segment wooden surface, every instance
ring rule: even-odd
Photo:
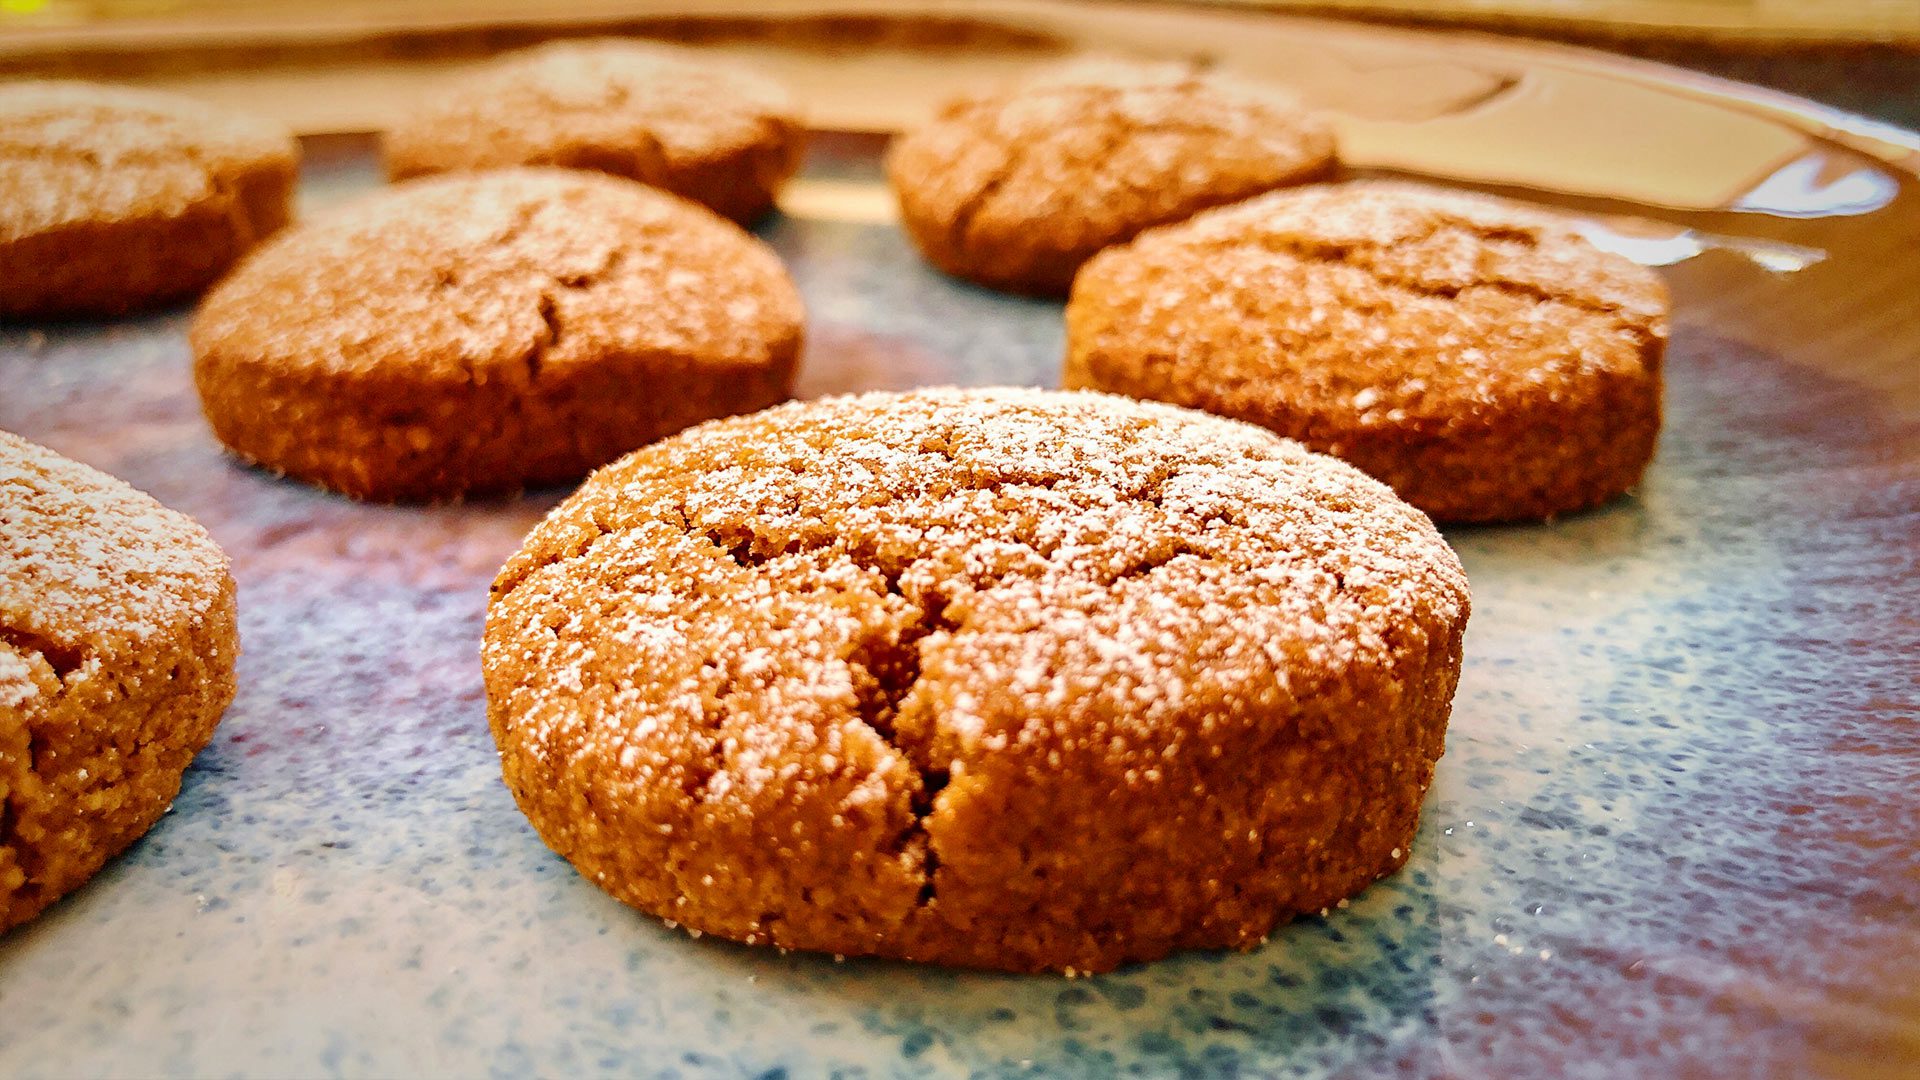
[[[1566,34],[1627,40],[1649,38],[1699,40],[1752,45],[1895,41],[1920,45],[1920,5],[1908,0],[1816,0],[1800,4],[1767,0],[1347,0],[1217,0],[1224,3],[1260,9],[1434,25],[1463,26],[1531,34]],[[538,5],[501,0],[377,3],[368,0],[340,3],[306,0],[6,0],[0,3],[0,18],[18,26],[49,27],[115,22],[154,27],[204,25],[387,25],[407,20],[423,24],[453,20],[517,21],[538,7],[565,19],[617,16],[648,5],[604,0],[573,0],[563,5]],[[697,3],[675,5],[687,11],[716,5]]]
[[[1429,0],[1223,0],[1249,7],[1439,26],[1461,26],[1545,36],[1563,35],[1628,41],[1642,39],[1690,40],[1761,47],[1784,44],[1890,41],[1920,44],[1920,5],[1908,0],[1811,0],[1799,3],[1762,0],[1446,0],[1436,3]]]
[[[43,30],[0,37],[0,74],[110,78],[174,89],[281,117],[305,133],[379,130],[438,79],[507,47],[567,33],[625,32],[694,44],[761,68],[796,88],[817,128],[886,132],[914,122],[954,90],[1066,55],[1095,52],[1190,59],[1287,84],[1335,118],[1348,158],[1361,166],[1423,171],[1467,180],[1701,209],[1723,206],[1791,160],[1816,152],[1813,140],[1836,132],[1857,150],[1894,162],[1914,154],[1912,140],[1751,92],[1727,99],[1710,80],[1677,81],[1671,72],[1593,53],[1470,34],[1451,34],[1439,51],[1430,32],[1171,5],[1000,0],[967,6],[962,17],[946,5],[920,4],[921,15],[884,13],[900,6],[864,0],[833,5],[828,16],[808,0],[777,0],[766,4],[705,5],[708,15],[555,22],[530,14],[509,25],[489,22],[484,8],[429,30],[415,11],[381,26],[375,6],[342,3],[326,18],[297,23],[261,16],[246,25],[176,26],[165,34],[118,24]],[[621,10],[665,9],[668,5],[625,3]]]

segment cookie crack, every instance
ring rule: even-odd
[[[182,148],[182,156],[200,175],[208,190],[223,209],[230,225],[242,248],[250,247],[263,238],[257,232],[245,198],[236,180],[225,173],[197,147],[189,145]]]
[[[525,201],[517,205],[505,226],[491,238],[491,246],[498,248],[508,247],[517,243],[528,230],[545,205],[537,201]]]
[[[878,839],[877,853],[906,863],[909,889],[918,881],[910,912],[921,912],[938,905],[942,862],[930,825],[952,776],[952,762],[935,759],[938,742],[925,711],[924,665],[936,636],[965,633],[964,619],[954,617],[947,594],[912,577],[918,558],[888,558],[875,546],[837,532],[791,533],[766,527],[753,515],[706,521],[683,497],[662,501],[648,517],[709,550],[716,565],[752,574],[783,560],[813,559],[862,571],[866,578],[851,588],[871,590],[887,604],[887,614],[856,633],[840,647],[834,662],[844,665],[853,687],[852,708],[839,722],[853,721],[890,749],[912,774],[889,784],[906,795],[908,805],[895,830]],[[1050,564],[1039,573],[1079,575],[1108,588],[1143,578],[1185,558],[1217,559],[1203,541],[1170,534],[1126,558],[1092,568],[1026,539],[1026,545]],[[717,796],[711,785],[726,766],[727,744],[722,734],[740,704],[724,671],[705,720],[707,752],[690,763],[682,789],[700,805]],[[961,475],[954,486],[981,491],[1055,487],[1063,478],[1046,472],[1025,475],[991,471]],[[595,520],[599,533],[578,539],[545,560],[543,566],[587,557],[602,541],[640,525],[609,527]],[[1126,486],[1132,497],[1159,507],[1161,489],[1179,473],[1178,469],[1157,468],[1137,475]],[[949,430],[921,442],[920,454],[954,463],[962,459]],[[1194,514],[1158,507],[1180,519],[1194,520]]]
[[[1015,144],[997,170],[957,207],[948,228],[950,244],[957,250],[969,250],[974,219],[985,206],[1012,178],[1029,156],[1028,143]]]
[[[1174,538],[1165,548],[1144,553],[1129,562],[1107,582],[1109,586],[1148,576],[1180,558],[1191,557],[1204,561],[1213,561],[1214,555],[1193,545],[1184,538]]]
[[[17,823],[24,814],[25,794],[18,779],[14,779],[9,783],[6,797],[0,800],[0,851],[13,848],[16,837]],[[36,774],[39,748],[39,738],[29,737],[25,751],[23,777]],[[23,887],[31,888],[30,879]],[[15,862],[19,864],[19,857],[16,852]],[[0,904],[0,910],[4,910],[4,904]]]
[[[1232,132],[1214,123],[1171,117],[1142,123],[1118,107],[1134,89],[1124,87],[1068,85],[1042,89],[1033,95],[1058,100],[1072,100],[1105,118],[1103,140],[1093,156],[1096,164],[1104,161],[1131,139],[1159,133],[1186,134],[1199,137],[1232,138]],[[957,250],[970,250],[974,220],[990,201],[1033,161],[1032,149],[1046,140],[1035,138],[1002,143],[1007,153],[997,169],[957,207],[948,226],[949,244]],[[1187,98],[1201,85],[1198,73],[1190,71],[1181,82],[1158,89],[1177,100]]]
[[[1010,143],[984,131],[990,142],[1001,143],[1007,151],[996,169],[956,208],[948,226],[949,243],[958,250],[967,250],[973,221],[983,207],[1030,161],[1032,148],[1043,139],[1021,139]],[[1026,91],[1030,98],[1064,99],[1083,98],[1093,103],[1112,100],[1119,92],[1109,87],[1089,87],[1069,84]],[[999,98],[974,101],[971,108],[985,111],[988,122],[1003,104]]]
[[[622,249],[613,247],[599,266],[589,271],[565,274],[550,273],[546,284],[536,295],[536,311],[544,329],[536,335],[523,360],[530,382],[538,382],[544,369],[547,355],[560,346],[566,334],[565,323],[560,312],[556,291],[590,293],[606,280],[616,274],[625,263],[628,254]],[[445,286],[453,276],[453,272],[442,270],[439,281]]]
[[[563,327],[558,314],[556,303],[551,294],[543,291],[538,298],[536,308],[543,328],[536,336],[524,359],[529,382],[538,382],[543,371],[547,352],[560,344],[563,336]]]
[[[1116,135],[1121,139],[1145,134],[1180,133],[1221,137],[1233,137],[1235,133],[1218,124],[1187,117],[1202,111],[1192,98],[1207,87],[1205,78],[1197,68],[1190,68],[1180,81],[1162,86],[1134,88],[1104,86],[1092,88],[1096,105],[1111,107]],[[1176,102],[1175,111],[1189,116],[1176,115],[1142,122],[1117,107],[1129,94],[1142,92],[1157,93]]]
[[[893,749],[916,773],[918,781],[910,797],[910,820],[885,848],[891,853],[913,852],[918,854],[922,879],[915,906],[925,908],[936,902],[939,855],[927,826],[938,797],[950,782],[951,770],[927,760],[928,749],[903,736],[898,724],[901,710],[922,680],[923,644],[932,634],[958,631],[960,624],[948,617],[944,600],[934,593],[919,603],[905,597],[900,588],[900,574],[873,567],[866,567],[881,577],[889,594],[907,600],[914,614],[887,633],[872,633],[856,644],[845,663],[866,678],[857,685],[856,714],[859,721],[878,739]]]
[[[923,879],[916,903],[922,908],[933,903],[937,895],[938,854],[926,827],[937,797],[950,780],[950,769],[928,761],[926,748],[904,734],[896,721],[922,679],[923,642],[936,633],[956,633],[961,625],[948,615],[946,600],[935,592],[919,598],[907,596],[901,580],[914,563],[889,566],[872,554],[834,541],[806,543],[795,537],[773,548],[749,527],[728,531],[716,526],[695,531],[689,522],[689,534],[701,537],[743,571],[757,569],[779,558],[828,552],[876,579],[875,589],[908,605],[905,618],[856,639],[843,658],[855,686],[854,718],[874,737],[892,749],[918,776],[910,800],[911,820],[882,850],[890,854],[918,852]]]
[[[587,558],[604,541],[652,521],[678,527],[686,537],[705,540],[739,569],[758,569],[779,558],[839,550],[858,566],[882,576],[896,592],[905,564],[894,571],[836,537],[808,540],[793,536],[774,548],[746,522],[729,529],[722,524],[697,524],[685,499],[664,500],[667,512],[659,516],[638,514],[636,524],[609,527],[604,521],[593,520],[593,534],[579,537],[565,547],[549,553],[539,561],[517,570],[510,579],[496,582],[492,590],[494,600],[504,600],[536,574],[551,567]],[[1170,510],[1164,505],[1164,487],[1181,473],[1176,469],[1157,469],[1126,491],[1127,498],[1201,525],[1219,516],[1198,514],[1189,508]],[[998,493],[1010,486],[1055,489],[1063,478],[1055,476],[978,478],[955,485],[967,490]],[[1057,551],[1028,542],[1025,546],[1050,564]],[[921,453],[952,463],[952,452],[943,447],[922,449]],[[1207,553],[1190,548],[1184,553],[1211,558]]]
[[[86,651],[80,646],[64,645],[40,634],[13,626],[0,625],[0,641],[21,652],[39,655],[49,666],[56,677],[64,684],[70,675],[83,666],[86,660]]]
[[[971,242],[972,222],[981,209],[1023,169],[1031,162],[1033,147],[1044,139],[1024,139],[1012,144],[999,168],[957,209],[950,227],[950,241],[957,249],[967,250]],[[1036,95],[1056,99],[1079,99],[1080,103],[1094,109],[1110,108],[1123,96],[1123,91],[1116,87],[1067,85]],[[1096,157],[1103,161],[1131,134],[1124,117],[1116,117],[1119,121],[1107,134]]]
[[[1559,303],[1592,314],[1611,317],[1624,329],[1645,337],[1651,335],[1650,329],[1620,306],[1578,295],[1560,295],[1542,287],[1504,277],[1479,277],[1460,285],[1438,285],[1384,269],[1376,261],[1386,247],[1374,244],[1343,244],[1296,235],[1260,233],[1251,237],[1254,247],[1270,253],[1289,255],[1308,261],[1350,267],[1368,274],[1381,286],[1435,299],[1453,299],[1469,289],[1485,288],[1541,303]],[[1498,227],[1478,227],[1455,219],[1441,219],[1419,234],[1401,239],[1397,247],[1427,242],[1448,231],[1463,231],[1485,242],[1518,244],[1530,248],[1538,247],[1538,237],[1528,230]],[[1247,245],[1247,237],[1226,236],[1198,246],[1208,251],[1225,251]]]
[[[20,812],[15,806],[15,794],[10,791],[7,797],[0,800],[0,853],[14,850],[15,822]],[[0,890],[0,901],[10,896],[11,892]],[[18,857],[16,852],[13,860],[17,865]],[[5,904],[0,902],[0,910],[4,910]]]

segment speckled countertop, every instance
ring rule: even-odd
[[[236,560],[244,648],[238,697],[170,813],[143,842],[36,923],[0,940],[0,1074],[22,1077],[86,1074],[836,1076],[1031,1075],[1770,1075],[1919,1070],[1920,823],[1916,643],[1920,643],[1920,392],[1892,396],[1781,355],[1718,321],[1706,284],[1680,267],[1665,441],[1638,497],[1549,526],[1451,531],[1475,587],[1475,610],[1452,730],[1410,866],[1328,917],[1302,920],[1250,955],[1194,954],[1087,980],[966,973],[777,953],[688,937],[616,904],[541,846],[500,782],[476,664],[487,579],[558,495],[431,509],[360,506],[231,464],[197,416],[179,313],[115,325],[0,329],[0,424],[125,478],[203,522]],[[924,270],[891,227],[781,218],[762,230],[795,268],[814,326],[802,393],[926,383],[1051,383],[1062,344],[1057,306],[974,291]],[[313,162],[308,195],[324,199],[374,182],[365,158],[336,152]],[[871,160],[823,153],[813,172],[870,177]],[[1799,287],[1790,276],[1752,282],[1786,305]]]

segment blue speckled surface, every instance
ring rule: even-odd
[[[116,326],[0,330],[0,424],[124,477],[203,521],[236,559],[244,647],[239,696],[167,818],[92,883],[0,944],[0,1074],[864,1076],[1181,1075],[1891,1075],[1920,1072],[1920,701],[1920,329],[1910,306],[1864,354],[1737,323],[1717,299],[1739,288],[1787,322],[1844,284],[1845,259],[1778,276],[1714,253],[1671,270],[1678,303],[1665,436],[1657,464],[1637,498],[1551,526],[1453,531],[1476,592],[1452,732],[1410,866],[1328,917],[1302,920],[1250,955],[1189,955],[1084,981],[952,972],[754,950],[672,932],[608,899],[542,846],[500,783],[476,666],[487,579],[557,496],[433,509],[358,506],[225,461],[195,410],[179,313]],[[1057,306],[992,296],[936,277],[883,225],[785,219],[763,230],[793,263],[814,320],[802,393],[933,382],[1051,382],[1062,344]],[[325,199],[370,181],[363,158],[316,161],[309,194]]]

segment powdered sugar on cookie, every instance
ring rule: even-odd
[[[972,887],[957,865],[1008,783],[1055,790],[1066,775],[1141,793],[1166,787],[1170,814],[1207,789],[1195,779],[1240,740],[1325,742],[1370,757],[1405,737],[1370,741],[1377,705],[1359,706],[1364,722],[1327,706],[1388,692],[1425,702],[1466,617],[1467,591],[1457,560],[1424,517],[1351,468],[1246,425],[1095,394],[935,390],[809,402],[701,426],[604,469],[540,525],[497,580],[484,653],[494,725],[514,791],[549,841],[630,901],[712,931],[834,951],[947,955],[948,916]],[[851,876],[868,898],[838,910],[795,910],[795,891]],[[1113,821],[1080,824],[1063,804],[1058,821],[1100,849]],[[601,810],[589,821],[560,810],[583,797]],[[1080,968],[1112,963],[1081,948],[1070,959]],[[734,836],[762,836],[769,849],[738,849]],[[696,918],[692,905],[730,913]]]
[[[127,655],[203,619],[220,596],[216,583],[226,575],[226,559],[200,526],[125,484],[12,435],[0,431],[0,638],[23,656],[41,655],[57,674],[80,670],[103,654]]]

